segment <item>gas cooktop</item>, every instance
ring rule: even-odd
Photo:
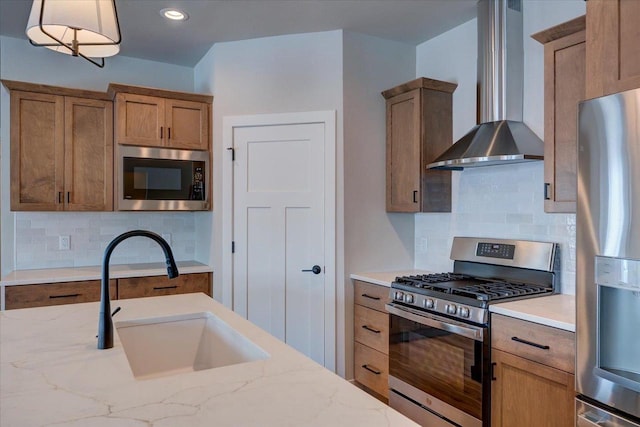
[[[494,239],[465,238],[455,237],[450,258],[454,260],[454,272],[397,277],[391,284],[391,298],[395,302],[415,309],[443,314],[460,320],[483,324],[488,322],[488,304],[550,294],[555,291],[555,271],[558,265],[556,257],[557,246],[553,243]]]

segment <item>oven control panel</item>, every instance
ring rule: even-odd
[[[515,252],[515,245],[508,244],[496,243],[479,242],[477,245],[476,256],[480,256],[493,258],[508,259],[513,260]]]
[[[394,301],[430,312],[443,314],[463,320],[470,321],[475,323],[484,324],[488,322],[487,314],[487,310],[477,307],[471,307],[449,301],[441,300],[437,298],[395,289],[391,289],[390,298]]]

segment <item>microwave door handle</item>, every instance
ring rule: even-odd
[[[390,313],[424,325],[449,332],[472,339],[476,341],[481,341],[483,338],[483,332],[482,328],[475,328],[471,326],[466,326],[461,324],[448,322],[445,319],[427,316],[415,313],[414,311],[407,308],[399,308],[391,303],[385,306],[386,310]]]

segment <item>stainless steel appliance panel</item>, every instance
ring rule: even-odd
[[[411,309],[388,304],[387,309],[390,313],[389,374],[390,392],[396,391],[425,407],[430,411],[455,423],[464,426],[481,425],[486,411],[483,387],[488,385],[485,371],[488,352],[488,340],[483,340],[486,335],[486,328],[468,324],[463,327],[456,321],[428,314],[421,316]]]
[[[208,151],[185,150],[150,147],[131,146],[117,145],[116,150],[116,172],[115,176],[116,196],[116,210],[208,210],[210,205],[208,198],[211,183],[210,162],[210,155]],[[140,194],[132,195],[132,191]]]
[[[582,102],[579,109],[577,231],[576,243],[577,254],[576,383],[578,393],[640,419],[640,291],[638,285],[640,258],[640,89]]]
[[[587,403],[576,398],[576,413],[577,417],[576,422],[576,427],[640,427],[640,423],[635,422],[621,417],[611,412]]]

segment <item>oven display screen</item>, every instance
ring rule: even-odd
[[[505,259],[514,259],[515,245],[503,244],[480,242],[477,247],[476,256]]]

